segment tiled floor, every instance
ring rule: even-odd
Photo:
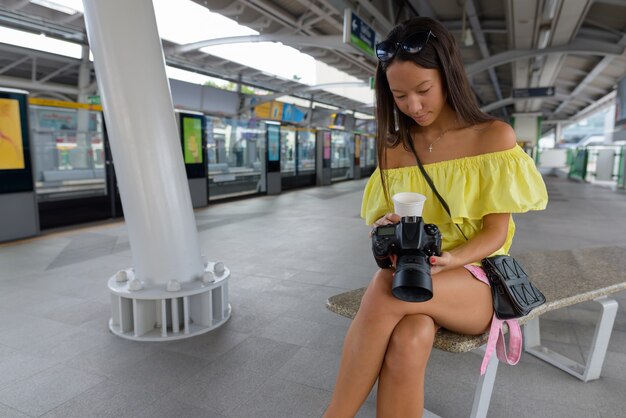
[[[112,335],[107,328],[110,307],[106,279],[118,269],[132,265],[126,229],[122,222],[58,232],[35,239],[0,246],[0,417],[272,417],[319,417],[326,407],[332,390],[343,340],[349,321],[326,310],[326,297],[367,284],[375,268],[365,225],[358,216],[364,180],[215,205],[195,212],[203,252],[211,260],[223,260],[232,270],[230,299],[233,309],[232,318],[218,330],[191,339],[164,343],[129,342]],[[516,367],[500,366],[489,413],[493,418],[516,417],[600,417],[613,418],[626,416],[626,309],[620,307],[601,380],[586,384],[526,354]],[[548,187],[552,199],[546,211],[516,216],[518,230],[513,252],[626,244],[626,194],[548,176]],[[456,354],[434,351],[427,372],[426,407],[444,417],[468,417],[480,362],[479,353]],[[591,303],[547,314],[542,321],[542,338],[546,344],[582,361],[592,337],[596,308]],[[359,417],[375,417],[374,393],[359,412]],[[626,295],[621,293],[617,299],[626,306]]]

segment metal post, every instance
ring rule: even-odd
[[[499,361],[495,352],[493,352],[489,360],[485,374],[480,376],[477,383],[470,418],[486,418],[494,385]]]

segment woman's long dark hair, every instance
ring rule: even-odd
[[[416,17],[394,27],[386,39],[395,42],[400,42],[418,30],[429,30],[434,34],[418,54],[410,54],[399,48],[392,60],[378,63],[375,79],[377,128],[377,155],[380,167],[386,165],[386,148],[394,148],[401,143],[408,151],[409,145],[411,128],[416,125],[415,121],[400,111],[396,106],[389,85],[386,74],[388,67],[397,60],[410,61],[423,68],[436,69],[440,72],[443,83],[443,89],[447,102],[455,112],[460,126],[470,126],[494,120],[494,117],[481,111],[469,83],[458,46],[453,36],[439,21],[426,17]],[[380,172],[385,198],[390,206],[391,204],[385,175],[381,168]]]

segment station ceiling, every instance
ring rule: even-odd
[[[626,0],[233,0],[193,0],[198,4],[256,30],[267,39],[276,39],[366,82],[374,73],[376,60],[335,41],[343,34],[344,9],[351,9],[383,37],[395,23],[414,16],[429,16],[440,20],[457,38],[474,92],[483,109],[497,116],[507,118],[516,113],[538,112],[547,120],[567,120],[577,118],[613,95],[616,84],[626,73]],[[219,58],[192,48],[185,50],[179,45],[163,40],[164,50],[169,65],[256,86],[270,91],[283,92],[304,98],[314,96],[316,100],[348,109],[371,113],[373,109],[353,100],[290,80],[278,79],[253,68]],[[0,85],[15,79],[24,79],[33,84],[56,86],[58,95],[70,95],[77,83],[79,61],[0,44]],[[87,40],[82,14],[72,16],[22,0],[0,0],[0,25],[30,31],[85,44]],[[545,95],[529,98],[519,96],[538,93],[541,87],[552,87]]]

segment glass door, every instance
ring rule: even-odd
[[[297,133],[296,128],[284,125],[280,127],[280,149],[281,147],[280,161],[282,184],[282,189],[289,189],[297,186],[296,169],[296,139]]]
[[[375,136],[369,134],[362,137],[362,146],[365,146],[365,150],[362,151],[362,155],[361,164],[365,159],[365,165],[362,169],[362,176],[366,176],[372,174],[376,168],[377,162],[376,151],[376,147]]]
[[[31,138],[33,143],[35,188],[38,202],[41,228],[45,229],[109,218],[118,216],[107,182],[107,169],[112,170],[111,159],[107,159],[106,140],[102,112],[76,108],[64,108],[30,105]]]
[[[258,193],[266,192],[265,172],[265,124],[257,120],[249,120],[245,121],[226,118],[208,117],[206,119],[206,134],[208,171],[208,189],[209,201]]]
[[[331,177],[332,181],[336,181],[347,180],[353,178],[354,156],[354,142],[351,134],[347,132],[335,130],[331,130]]]
[[[298,130],[297,139],[297,166],[298,186],[300,187],[316,185],[316,135],[314,130],[304,129]]]

